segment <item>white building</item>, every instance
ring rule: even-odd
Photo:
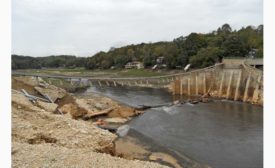
[[[135,69],[133,68],[139,69],[143,69],[144,67],[144,66],[142,62],[134,61],[132,62],[128,62],[125,66],[126,69]]]

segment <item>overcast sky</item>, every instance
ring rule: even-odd
[[[170,41],[179,36],[185,36],[193,32],[198,32],[205,33],[213,30],[225,23],[229,23],[233,29],[238,29],[244,26],[263,24],[263,0],[12,0],[12,53],[17,54],[36,56],[40,56],[64,54],[69,54],[81,56],[90,56],[99,51],[107,51],[112,47],[119,47],[124,45],[161,41]]]

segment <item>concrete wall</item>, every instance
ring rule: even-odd
[[[249,72],[241,66],[232,68],[229,66],[223,65],[212,69],[193,72],[188,73],[178,77],[172,84],[172,90],[173,94],[177,95],[181,95],[196,96],[203,95],[209,92],[212,97],[223,98],[231,100],[248,102],[261,105],[263,104],[263,77],[262,73]]]
[[[246,63],[248,65],[263,65],[263,59],[261,58],[252,58],[254,59],[248,58],[244,58],[246,59],[240,58],[227,58],[226,60],[226,58],[222,60],[222,63],[227,64],[239,64],[239,65],[243,63]]]

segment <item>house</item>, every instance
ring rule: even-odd
[[[126,69],[135,69],[133,68],[139,69],[143,69],[144,67],[143,63],[138,61],[134,61],[132,62],[128,62],[125,66]]]
[[[153,70],[158,69],[166,68],[167,66],[168,65],[164,64],[164,57],[162,56],[163,57],[159,57],[156,59],[156,63],[152,68]]]

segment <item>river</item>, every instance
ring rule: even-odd
[[[222,100],[217,100],[207,103],[189,104],[177,105],[169,107],[165,107],[155,108],[148,110],[143,114],[135,118],[128,123],[130,128],[149,138],[156,143],[178,154],[187,156],[200,163],[208,165],[214,168],[259,168],[263,167],[263,108],[261,107],[245,103]],[[164,89],[138,88],[118,87],[114,88],[110,87],[90,87],[84,94],[90,94],[94,92],[102,94],[123,103],[131,106],[146,105],[153,105],[173,102],[173,96]]]

